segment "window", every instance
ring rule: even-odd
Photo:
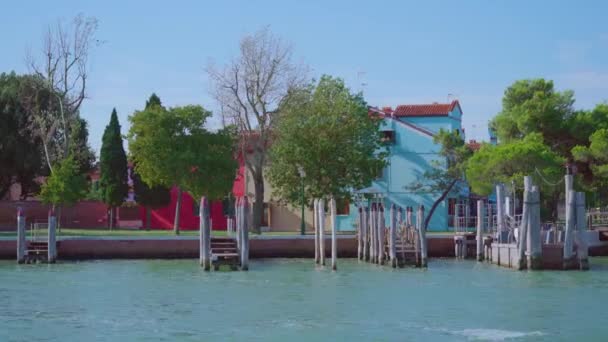
[[[350,203],[348,199],[337,199],[336,202],[336,214],[339,215],[349,215],[350,213]]]
[[[395,140],[395,132],[391,130],[383,130],[385,131],[381,131],[382,135],[381,139],[382,143],[389,144],[394,144]]]

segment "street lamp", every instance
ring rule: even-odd
[[[301,231],[301,235],[305,235],[305,207],[304,186],[304,178],[306,174],[302,166],[298,165],[297,170],[299,175],[301,179],[301,202],[302,200],[301,207],[301,225],[300,229]]]

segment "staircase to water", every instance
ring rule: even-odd
[[[236,270],[240,264],[240,256],[237,244],[236,239],[231,237],[211,237],[211,259],[214,270],[218,270],[221,265],[225,265],[229,266],[232,270]]]

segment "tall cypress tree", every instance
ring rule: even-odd
[[[114,223],[114,208],[121,205],[128,194],[128,183],[127,159],[125,151],[123,147],[122,137],[120,131],[121,127],[117,117],[116,109],[113,109],[111,116],[110,122],[106,127],[103,135],[100,156],[100,186],[103,202],[108,205],[110,212],[110,216],[109,225],[112,230]]]

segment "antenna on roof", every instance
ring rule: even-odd
[[[448,93],[447,98],[447,103],[451,103],[452,101],[457,100],[457,96],[456,95],[452,93]]]

